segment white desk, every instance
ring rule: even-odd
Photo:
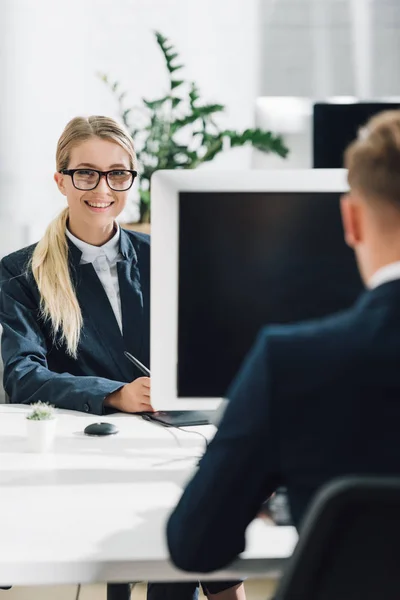
[[[34,585],[105,582],[195,580],[198,576],[178,571],[169,561],[165,538],[166,519],[179,497],[184,483],[193,471],[199,455],[204,451],[204,440],[199,436],[174,430],[181,448],[169,430],[144,421],[138,417],[119,414],[100,418],[96,416],[69,411],[58,411],[57,438],[53,453],[45,455],[31,454],[26,450],[25,419],[29,407],[3,404],[0,408],[0,585]],[[248,550],[227,570],[200,578],[205,579],[230,579],[255,573],[260,577],[278,576],[285,559],[290,556],[297,539],[294,529],[269,526],[257,519],[248,529]],[[104,438],[91,438],[82,433],[86,424],[100,420],[113,422],[120,428],[117,435]],[[215,433],[212,425],[195,429],[210,437]]]

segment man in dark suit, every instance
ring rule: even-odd
[[[369,289],[351,309],[324,320],[291,326],[268,327],[261,331],[256,342],[228,393],[229,404],[219,429],[202,460],[199,470],[188,486],[168,523],[167,534],[171,556],[176,565],[188,571],[207,572],[224,567],[245,549],[245,529],[256,516],[263,502],[280,486],[286,486],[294,524],[298,525],[311,499],[320,486],[333,478],[347,474],[400,475],[400,110],[375,117],[345,154],[351,192],[342,199],[342,212],[346,241],[355,251],[361,275]]]

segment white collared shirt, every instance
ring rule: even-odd
[[[120,293],[117,266],[122,257],[119,250],[120,228],[117,223],[117,231],[113,237],[105,244],[99,247],[87,243],[77,238],[66,228],[66,235],[82,253],[80,264],[85,264],[92,263],[102,285],[106,293],[112,308],[122,334],[122,315]]]
[[[399,279],[400,279],[400,261],[398,261],[384,266],[374,273],[374,274],[370,279],[368,283],[368,288],[373,289],[385,283]]]

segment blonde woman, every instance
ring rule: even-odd
[[[55,182],[67,201],[67,206],[49,226],[40,242],[4,257],[0,264],[0,321],[3,327],[2,350],[4,365],[4,386],[11,402],[29,404],[40,399],[62,408],[101,415],[108,411],[117,410],[129,413],[151,411],[150,382],[123,354],[126,349],[144,364],[149,366],[150,242],[148,236],[121,229],[115,220],[126,205],[129,191],[137,175],[135,152],[131,138],[117,122],[107,117],[94,116],[87,118],[78,117],[71,120],[64,129],[57,146]],[[188,584],[149,584],[148,596],[152,599],[162,598],[187,599],[196,595],[198,586],[197,582]],[[219,593],[220,599],[243,597],[243,585],[239,582],[209,584],[207,594]]]

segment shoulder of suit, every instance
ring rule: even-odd
[[[11,268],[17,272],[21,272],[25,271],[35,249],[38,243],[36,243],[13,252],[5,256],[1,259],[1,263],[9,268]]]
[[[286,325],[278,325],[268,326],[263,329],[262,333],[268,346],[276,349],[280,349],[289,355],[292,352],[296,354],[303,349],[313,347],[326,348],[326,342],[329,341],[328,346],[338,341],[346,339],[348,333],[356,323],[358,311],[353,307],[349,309],[324,318]]]
[[[147,244],[150,244],[150,235],[140,232],[135,231],[128,229],[122,228],[121,226],[121,231],[125,234],[133,241],[139,241],[143,242]]]
[[[149,264],[150,258],[150,236],[146,234],[121,228],[121,248],[126,248],[130,246],[134,251],[139,261],[141,261],[143,265]]]
[[[357,348],[353,341],[357,336],[353,334],[360,329],[359,317],[357,309],[350,310],[316,321],[303,322],[298,324],[266,327],[261,333],[260,347],[264,354],[268,371],[274,388],[280,394],[296,395],[304,392],[315,386],[315,382],[331,375],[327,373],[337,373],[346,368],[351,361]]]

